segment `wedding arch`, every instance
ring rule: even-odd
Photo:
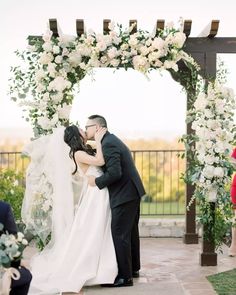
[[[138,30],[136,20],[131,20],[128,29],[124,29],[121,25],[115,25],[109,20],[103,20],[103,35],[84,31],[84,20],[76,20],[76,28],[77,36],[69,36],[61,34],[58,28],[56,19],[49,19],[49,30],[42,36],[29,36],[29,47],[23,52],[15,52],[25,61],[22,66],[12,67],[12,77],[10,87],[11,98],[24,108],[26,120],[30,121],[34,129],[35,137],[50,133],[53,129],[61,125],[68,125],[70,110],[73,99],[73,92],[77,84],[96,67],[110,67],[116,69],[121,67],[125,69],[132,68],[141,72],[146,75],[152,70],[169,70],[174,80],[178,81],[185,89],[187,94],[187,133],[182,139],[186,147],[187,167],[185,177],[187,184],[186,202],[189,208],[186,212],[186,230],[183,241],[188,244],[198,243],[195,220],[195,198],[199,199],[201,212],[201,221],[204,228],[203,243],[203,250],[200,261],[201,265],[217,265],[215,247],[219,241],[219,229],[216,221],[218,217],[226,223],[231,223],[229,193],[226,198],[225,186],[229,183],[232,172],[232,167],[228,160],[232,148],[234,127],[232,116],[232,112],[235,107],[233,91],[223,86],[221,77],[216,80],[216,61],[217,53],[236,53],[236,38],[215,38],[219,25],[219,21],[213,20],[210,25],[203,33],[202,37],[190,37],[192,20],[182,21],[178,30],[170,23],[165,26],[165,20],[158,20],[154,33]]]

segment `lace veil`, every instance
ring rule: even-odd
[[[74,215],[74,198],[75,182],[72,177],[73,163],[69,156],[69,148],[64,141],[64,126],[54,130],[53,134],[41,137],[33,141],[25,147],[23,152],[31,157],[31,161],[26,172],[26,189],[22,207],[22,219],[28,230],[39,237],[44,244],[49,234],[51,233],[51,241],[48,246],[50,248],[56,243],[60,236],[64,235],[71,227]],[[77,185],[77,196],[79,190]],[[76,181],[77,184],[80,182]]]

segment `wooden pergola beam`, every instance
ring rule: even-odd
[[[184,22],[184,26],[183,31],[185,34],[187,38],[190,34],[191,32],[192,23],[192,20],[185,20]]]
[[[186,40],[184,49],[187,53],[196,52],[205,52],[210,51],[208,52],[227,53],[236,53],[236,38],[234,37],[219,37],[215,38],[199,37],[190,37]]]
[[[218,32],[219,24],[219,20],[212,20],[211,24],[210,33],[208,35],[209,38],[212,38],[216,36]]]
[[[161,19],[160,19],[156,21],[156,31],[158,34],[158,30],[163,30],[165,25],[165,20]]]
[[[53,32],[53,36],[56,37],[60,36],[59,35],[58,32],[57,19],[49,19],[49,27],[52,32]]]
[[[134,26],[131,32],[129,33],[132,34],[133,34],[137,32],[137,20],[129,20],[129,26],[130,28],[133,24]]]
[[[103,22],[103,32],[104,34],[108,34],[110,30],[109,27],[109,25],[111,21],[110,19],[104,19]]]
[[[198,36],[199,37],[203,37],[214,38],[217,34],[219,26],[219,22],[221,21],[218,20],[212,20],[203,30]]]
[[[76,19],[76,30],[77,36],[82,36],[80,35],[84,34],[84,20],[82,19]]]

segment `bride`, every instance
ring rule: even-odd
[[[32,193],[39,182],[35,176],[37,165],[42,174],[46,177],[52,188],[50,192],[52,200],[51,231],[51,241],[42,252],[33,257],[31,261],[31,266],[33,278],[30,289],[28,294],[56,294],[64,292],[79,292],[83,286],[102,284],[110,284],[114,282],[118,272],[115,252],[111,232],[111,215],[109,201],[109,196],[107,188],[101,190],[97,187],[88,186],[87,175],[101,176],[103,172],[99,166],[105,165],[101,147],[101,140],[105,133],[105,129],[101,128],[95,136],[96,146],[96,154],[86,143],[86,134],[76,126],[72,126],[55,130],[53,134],[34,141],[28,151],[31,157],[32,165],[28,167],[27,175],[26,192],[22,210],[22,217],[25,224],[29,223],[33,204]]]

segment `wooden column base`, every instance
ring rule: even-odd
[[[198,234],[194,233],[185,233],[183,237],[183,242],[186,244],[198,244]]]
[[[200,265],[203,266],[216,266],[217,264],[217,254],[215,253],[208,253],[204,252],[206,253],[200,253]]]

